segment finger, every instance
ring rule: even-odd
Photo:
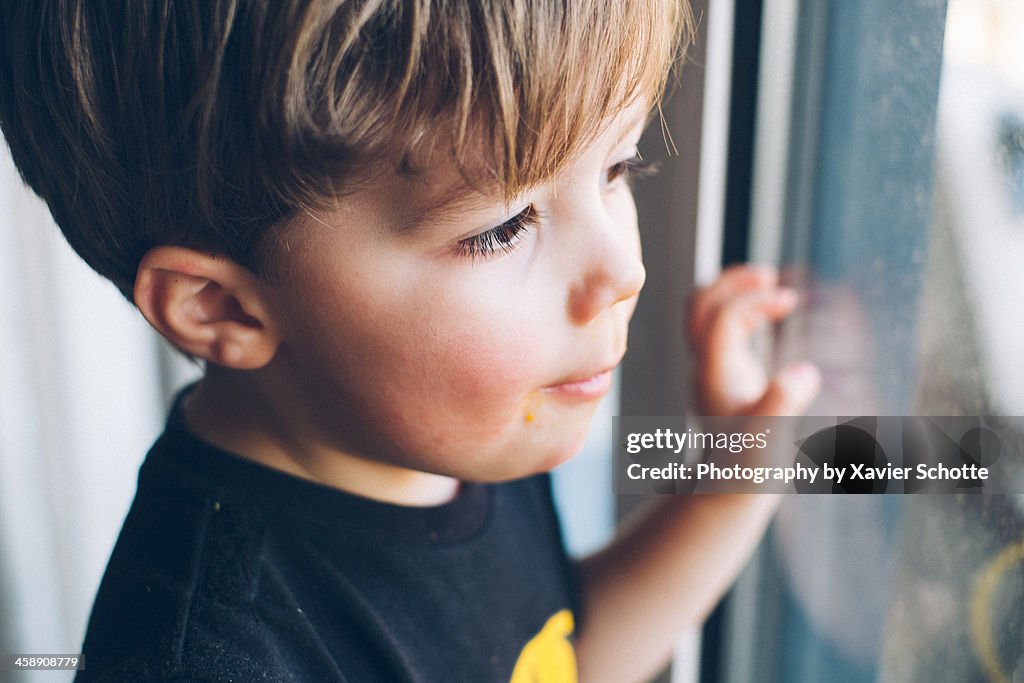
[[[802,415],[807,411],[821,387],[821,374],[813,364],[806,362],[799,362],[788,366],[773,377],[762,397],[751,407],[748,415],[775,416]]]
[[[777,288],[773,290],[754,292],[736,297],[716,311],[703,339],[699,339],[694,347],[698,357],[697,380],[699,403],[703,409],[711,410],[707,414],[742,414],[763,395],[769,380],[766,374],[763,361],[753,343],[756,333],[770,322],[783,318],[791,313],[799,302],[796,292],[787,288]]]
[[[705,350],[711,351],[747,345],[752,334],[769,322],[777,321],[789,315],[799,303],[799,297],[795,290],[785,287],[782,287],[740,295],[723,304],[712,314],[713,318],[697,339]]]
[[[688,331],[691,341],[700,339],[718,308],[733,298],[743,293],[768,287],[777,281],[777,273],[773,268],[766,266],[757,266],[749,264],[739,264],[726,269],[714,283],[698,290],[691,296],[689,304]]]
[[[704,327],[712,314],[722,303],[739,294],[771,285],[776,281],[777,275],[773,268],[766,266],[757,266],[749,264],[741,264],[728,267],[712,284],[698,290],[691,298],[690,321],[699,329]]]
[[[790,313],[797,304],[796,294],[790,290],[781,289],[752,293],[738,297],[718,310],[705,336],[696,347],[699,353],[698,386],[700,390],[702,408],[711,410],[711,414],[735,414],[758,400],[765,390],[767,380],[761,359],[755,354],[751,341],[755,332],[769,321],[781,318]]]

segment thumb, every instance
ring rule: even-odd
[[[799,362],[786,367],[774,376],[762,396],[748,411],[749,415],[772,416],[803,415],[820,390],[821,382],[820,372],[813,364],[806,362]]]

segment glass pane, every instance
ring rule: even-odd
[[[1024,4],[1018,0],[950,0],[947,12],[943,1],[800,3],[797,74],[784,226],[777,252],[791,280],[807,293],[805,312],[780,332],[781,359],[812,358],[823,370],[824,390],[812,413],[824,415],[1024,415],[1024,153]],[[794,496],[787,499],[760,556],[759,568],[745,579],[731,610],[731,680],[842,681],[1024,681],[1024,495],[914,495],[910,496]]]
[[[948,11],[937,127],[935,215],[920,311],[919,364],[915,411],[921,414],[1024,415],[1024,307],[1020,303],[1024,272],[1024,84],[1024,4],[1016,0],[951,0]],[[879,671],[884,680],[959,680],[1024,681],[1024,495],[1008,496],[916,496],[907,500],[901,527]]]

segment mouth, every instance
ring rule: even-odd
[[[604,396],[611,389],[614,368],[619,364],[615,363],[611,366],[592,374],[572,378],[543,387],[541,391],[548,395],[560,396],[564,398],[584,401],[595,400]]]

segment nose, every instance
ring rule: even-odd
[[[591,239],[585,250],[584,271],[570,287],[568,309],[570,318],[576,325],[586,325],[607,309],[638,294],[645,281],[646,273],[642,260],[635,227],[626,234],[606,227],[590,233]]]

